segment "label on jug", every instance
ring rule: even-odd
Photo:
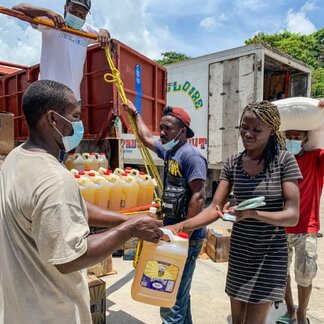
[[[144,271],[141,281],[141,286],[150,289],[170,293],[174,290],[175,283],[178,275],[179,269],[177,266],[164,262],[155,260],[151,260],[146,263]]]

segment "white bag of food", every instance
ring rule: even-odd
[[[308,131],[308,141],[305,146],[304,149],[308,151],[318,148],[324,148],[324,109],[320,109],[318,106],[319,100],[306,97],[293,97],[272,102],[278,107],[281,119],[280,131],[293,130],[301,130]]]

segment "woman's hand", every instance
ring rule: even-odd
[[[172,225],[165,226],[165,228],[170,230],[174,233],[173,234],[177,235],[178,233],[183,231],[183,222],[179,223]]]
[[[235,222],[237,222],[247,218],[252,218],[256,219],[258,214],[256,210],[252,209],[240,211],[235,210],[235,206],[231,207],[229,202],[227,202],[224,206],[222,211],[223,215],[225,214],[229,214],[237,217]],[[223,219],[223,216],[222,217]]]

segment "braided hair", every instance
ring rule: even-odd
[[[240,126],[244,115],[247,111],[253,112],[262,122],[274,128],[275,134],[271,135],[259,161],[260,163],[263,159],[265,164],[264,170],[270,170],[270,166],[273,161],[278,154],[280,149],[284,149],[285,145],[285,142],[279,130],[280,124],[280,115],[278,110],[276,106],[272,103],[267,101],[258,102],[252,103],[246,106],[242,113],[240,121]]]

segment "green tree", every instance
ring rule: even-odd
[[[162,59],[156,60],[156,62],[162,65],[164,65],[182,61],[189,59],[190,57],[185,54],[172,51],[168,52],[161,53]]]
[[[245,41],[246,44],[261,42],[274,48],[276,48],[309,65],[312,69],[312,86],[311,95],[314,97],[324,97],[324,28],[323,28],[309,35],[296,34],[285,31],[281,33],[269,34],[261,33],[254,37]]]

